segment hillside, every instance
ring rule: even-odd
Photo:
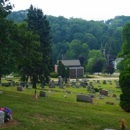
[[[122,43],[122,28],[125,24],[126,23],[130,21],[130,16],[117,16],[113,19],[110,19],[106,21],[89,21],[82,19],[76,18],[72,18],[68,19],[62,16],[57,17],[48,15],[47,17],[50,23],[51,31],[50,35],[54,38],[52,40],[53,45],[52,50],[53,50],[52,55],[53,55],[54,63],[57,59],[61,59],[62,57],[60,56],[64,55],[65,58],[70,59],[77,59],[81,54],[73,56],[71,55],[70,57],[71,52],[70,48],[71,44],[75,43],[75,48],[79,48],[78,47],[78,45],[83,45],[81,44],[86,43],[87,44],[89,49],[91,50],[95,49],[96,50],[101,50],[103,54],[103,52],[104,48],[106,50],[106,54],[110,56],[111,59],[115,59],[117,55],[120,51]],[[18,23],[23,22],[25,18],[26,20],[27,14],[27,10],[19,10],[21,11],[16,11],[11,13],[11,14],[6,18],[11,19]],[[76,46],[77,43],[77,47]]]

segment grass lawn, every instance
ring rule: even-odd
[[[109,85],[108,83],[105,85],[101,83],[100,85],[96,83],[92,80],[94,88],[99,88],[106,89],[110,91],[110,96],[108,97],[104,97],[104,99],[100,99],[94,98],[94,104],[92,104],[84,102],[77,102],[76,99],[76,94],[78,93],[82,93],[87,95],[89,93],[86,88],[74,88],[70,87],[61,89],[57,86],[57,87],[52,89],[47,86],[44,87],[46,88],[40,88],[40,84],[37,84],[37,87],[38,99],[33,98],[34,92],[35,90],[31,88],[32,89],[25,89],[23,92],[17,91],[17,87],[6,87],[0,86],[0,90],[3,91],[3,94],[0,94],[0,107],[6,107],[11,108],[11,109],[13,113],[13,121],[4,124],[4,126],[0,126],[0,129],[5,130],[103,130],[106,128],[112,128],[117,130],[121,129],[119,127],[119,120],[123,118],[126,119],[127,123],[128,130],[130,130],[130,113],[127,113],[120,108],[119,103],[120,101],[115,99],[112,94],[116,94],[118,98],[121,92],[120,89],[115,87],[116,85],[114,81],[113,80],[113,85]],[[47,98],[39,97],[39,92],[42,90],[46,92],[47,92],[48,96]],[[114,102],[114,105],[106,104],[107,101]],[[72,94],[66,94],[65,91],[68,90],[72,92]],[[49,93],[51,92],[48,90],[53,90],[53,93]],[[67,96],[67,98],[64,98],[65,93]],[[6,82],[6,79],[4,79],[3,82]],[[15,79],[15,81],[20,81],[17,79]],[[11,123],[14,125],[8,125],[10,123],[11,124]],[[96,93],[96,97],[98,94],[100,93]],[[9,126],[7,128],[6,125],[7,125]]]

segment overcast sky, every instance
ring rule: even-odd
[[[35,7],[38,8],[42,9],[43,13],[47,15],[58,16],[63,16],[67,18],[73,17],[74,18],[80,18],[88,20],[107,20],[116,16],[122,15],[129,16],[130,16],[130,4],[129,6],[130,0],[10,0],[11,3],[15,5],[15,7],[13,10],[13,11],[24,10],[29,8],[31,4]]]

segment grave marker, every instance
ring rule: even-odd
[[[4,112],[2,111],[0,111],[0,125],[4,124]]]
[[[77,94],[76,97],[77,95],[76,100],[76,101],[85,102],[91,103],[92,101],[91,96],[89,95]]]
[[[24,88],[21,86],[17,86],[17,91],[24,91]]]
[[[99,92],[101,95],[108,96],[108,90],[100,90]]]
[[[43,91],[40,91],[40,97],[48,97],[47,93]]]

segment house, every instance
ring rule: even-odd
[[[116,58],[114,62],[113,60],[114,68],[117,69],[117,64],[125,58],[117,58],[117,60]]]
[[[66,67],[69,67],[70,71],[70,78],[74,78],[83,77],[84,75],[84,67],[82,67],[79,60],[61,60],[62,64]],[[59,65],[55,65],[55,72],[58,72],[58,66]],[[57,61],[57,64],[58,64],[59,61]]]

